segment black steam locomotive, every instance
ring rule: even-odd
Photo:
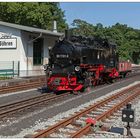
[[[55,91],[84,91],[85,88],[89,86],[94,86],[100,83],[101,82],[112,82],[115,78],[119,77],[118,64],[118,56],[116,52],[116,44],[113,43],[108,41],[107,39],[103,39],[96,37],[89,38],[80,36],[70,36],[68,39],[67,37],[62,40],[57,42],[53,48],[51,49],[50,54],[49,64],[46,69],[46,73],[48,73],[47,86],[50,90]]]
[[[118,58],[116,54],[116,45],[112,43],[108,42],[108,40],[104,39],[105,40],[98,38],[87,38],[80,36],[73,36],[68,40],[64,39],[64,40],[58,42],[52,49],[50,53],[50,64],[54,64],[54,66],[52,70],[54,74],[54,72],[59,73],[59,69],[60,69],[60,73],[65,73],[65,69],[66,70],[70,71],[69,67],[78,66],[81,64],[97,65],[101,64],[107,67],[116,67],[118,62]]]

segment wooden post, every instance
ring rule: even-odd
[[[12,65],[13,75],[14,78],[14,61],[12,61]]]
[[[20,61],[18,61],[18,76],[19,78],[20,68]]]

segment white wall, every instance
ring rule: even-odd
[[[49,49],[48,48],[49,46],[47,38],[44,38],[44,46],[43,47],[44,51],[44,55],[43,53],[44,59],[43,64],[48,64],[49,54]]]
[[[21,46],[23,46],[20,51],[21,51],[20,59],[21,61],[21,66],[22,64],[21,69],[22,70],[27,70],[27,68],[28,66],[28,70],[32,70],[32,63],[30,59],[33,57],[33,46],[31,41],[31,43],[28,41],[32,40],[29,38],[30,34],[30,33],[22,31],[21,32],[21,40],[23,45]],[[27,65],[27,61],[28,61],[28,65]],[[28,60],[27,59],[28,56]]]
[[[51,47],[52,48],[55,44],[56,40],[58,40],[58,37],[49,36],[45,36],[47,37],[44,37],[44,60],[43,64],[48,64],[49,60],[49,48]]]
[[[41,37],[44,39],[43,46],[43,65],[46,64],[48,64],[49,60],[49,48],[47,47],[53,47],[55,43],[56,39],[57,40],[59,39],[56,37],[44,35]],[[44,75],[45,74],[43,70],[42,69],[42,65],[37,66],[33,66],[33,46],[30,46],[30,52],[32,55],[31,59],[30,57],[31,62],[29,63],[32,63],[32,71],[30,71],[30,75]]]
[[[12,68],[13,64],[12,61],[15,61],[15,68],[13,69],[18,70],[18,63],[17,63],[19,60],[21,69],[26,69],[23,64],[21,59],[22,55],[21,51],[23,51],[23,45],[21,39],[21,34],[20,30],[13,28],[0,25],[0,36],[1,38],[2,34],[11,34],[12,39],[13,38],[16,38],[17,40],[17,44],[16,48],[10,49],[5,49],[7,48],[0,49],[0,69],[12,69],[13,67]]]
[[[39,36],[39,34],[36,34],[25,32],[22,31],[21,38],[22,36],[23,47],[21,53],[23,54],[19,57],[23,57],[22,58],[21,60],[24,65],[25,65],[27,66],[23,66],[27,68],[28,67],[28,73],[23,71],[22,69],[22,76],[25,75],[33,76],[34,75],[40,75],[45,74],[43,70],[42,69],[42,65],[36,65],[38,66],[33,65],[33,43],[32,41],[34,36],[35,38]],[[53,47],[55,43],[58,38],[53,36],[50,36],[44,35],[40,37],[43,38],[43,59],[44,57],[43,61],[43,65],[46,64],[48,64],[49,56],[49,51],[48,47]],[[28,57],[28,66],[27,64],[26,61],[27,63],[27,55]]]
[[[41,70],[41,65],[39,66],[33,66],[33,42],[29,42],[33,39],[33,35],[35,37],[39,36],[39,34],[35,34],[23,31],[13,28],[0,25],[0,34],[5,34],[3,33],[12,34],[12,38],[13,37],[17,38],[17,48],[15,49],[0,49],[0,61],[20,61],[20,76],[26,76],[37,75],[44,74],[44,71]],[[44,59],[43,64],[47,64],[48,62],[49,55],[49,51],[48,47],[53,47],[55,43],[55,41],[59,38],[53,36],[43,35],[42,38],[44,38],[43,47],[43,55]],[[27,55],[28,57],[28,65],[27,62]],[[28,73],[27,71],[27,67],[29,71]],[[1,64],[0,66],[1,68]]]
[[[20,30],[15,29],[13,28],[2,26],[0,24],[0,35],[5,33],[9,34],[9,33],[13,35],[11,36],[17,38],[17,48],[15,49],[0,49],[0,61],[20,61],[20,49],[22,45],[21,41],[21,37],[20,39],[21,35]]]

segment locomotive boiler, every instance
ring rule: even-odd
[[[90,38],[79,36],[70,36],[68,39],[67,37],[62,40],[57,42],[53,48],[51,49],[50,54],[49,64],[48,64],[46,69],[46,73],[48,73],[47,85],[48,86],[46,87],[55,92],[62,91],[72,91],[70,92],[79,91],[84,91],[84,89],[90,86],[94,86],[97,85],[102,82],[113,82],[113,80],[119,77],[119,73],[118,68],[119,64],[118,60],[118,56],[116,52],[116,47],[118,46],[112,42],[110,42],[106,39],[102,39],[98,37],[94,37]]]

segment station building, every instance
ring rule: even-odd
[[[49,49],[54,46],[55,42],[63,35],[62,33],[58,33],[56,30],[52,31],[31,27],[10,23],[0,21],[0,70],[13,69],[17,71],[18,71],[18,75],[21,77],[26,76],[34,76],[44,74],[43,70],[42,69],[42,65],[48,63],[49,53]]]

